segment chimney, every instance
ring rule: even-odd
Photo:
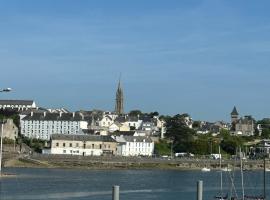
[[[62,116],[62,112],[59,113],[60,119]]]
[[[46,112],[42,113],[44,114],[44,117],[46,117]]]
[[[73,119],[75,116],[75,112],[72,113]]]
[[[31,115],[32,118],[33,114],[33,112],[32,110],[30,115]]]

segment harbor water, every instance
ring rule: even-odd
[[[8,177],[0,179],[0,200],[60,200],[112,200],[112,185],[120,185],[120,200],[138,200],[142,199],[147,200],[189,200],[196,199],[196,188],[197,180],[203,180],[204,190],[203,195],[204,199],[214,199],[213,197],[220,194],[220,172],[216,171],[207,172],[195,171],[159,170],[101,170],[55,169],[16,168],[5,168],[4,172],[10,174],[14,174],[14,177]],[[252,195],[263,194],[263,171],[246,171],[244,176],[245,188],[246,193]],[[228,172],[223,172],[223,180],[224,195],[231,192]],[[241,189],[239,172],[236,172],[234,183],[239,194]],[[269,186],[265,190],[269,192]],[[270,174],[267,174],[268,181]]]

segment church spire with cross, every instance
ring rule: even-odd
[[[124,114],[124,103],[123,90],[121,84],[121,77],[119,78],[118,87],[116,93],[116,98],[115,109],[115,113],[119,115]]]

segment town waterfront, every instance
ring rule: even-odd
[[[137,200],[141,199],[148,200],[173,200],[186,199],[184,200],[196,199],[196,184],[197,180],[204,180],[204,199],[213,199],[214,195],[217,195],[220,189],[219,184],[219,179],[220,173],[217,171],[212,171],[208,173],[204,173],[200,171],[159,170],[91,170],[57,169],[18,168],[5,168],[3,172],[17,175],[14,177],[0,179],[0,200],[44,200],[53,199],[92,200],[111,200],[111,189],[113,185],[120,185],[120,199],[125,200]],[[250,194],[262,194],[262,189],[263,171],[245,171],[245,189]],[[227,171],[223,173],[224,183],[224,193],[226,194],[229,188]],[[240,185],[239,172],[236,172],[236,177],[235,184],[240,191]],[[270,174],[267,174],[267,180],[269,179]],[[270,187],[267,187],[267,192],[269,192]]]

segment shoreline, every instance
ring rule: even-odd
[[[4,167],[17,168],[41,168],[64,169],[75,169],[98,170],[98,169],[105,170],[165,170],[200,171],[203,167],[207,167],[214,171],[219,171],[219,162],[215,160],[209,160],[209,164],[204,160],[192,159],[192,160],[170,159],[166,160],[162,159],[149,159],[127,158],[105,157],[101,158],[93,157],[77,157],[73,156],[67,157],[56,155],[58,156],[47,156],[40,155],[36,156],[22,156],[9,159],[4,162]],[[263,160],[251,160],[245,162],[244,167],[245,170],[263,170]],[[222,168],[227,168],[233,169],[233,165],[236,171],[240,169],[240,163],[235,163],[230,160],[224,160],[222,164]],[[269,165],[268,163],[267,169]]]

